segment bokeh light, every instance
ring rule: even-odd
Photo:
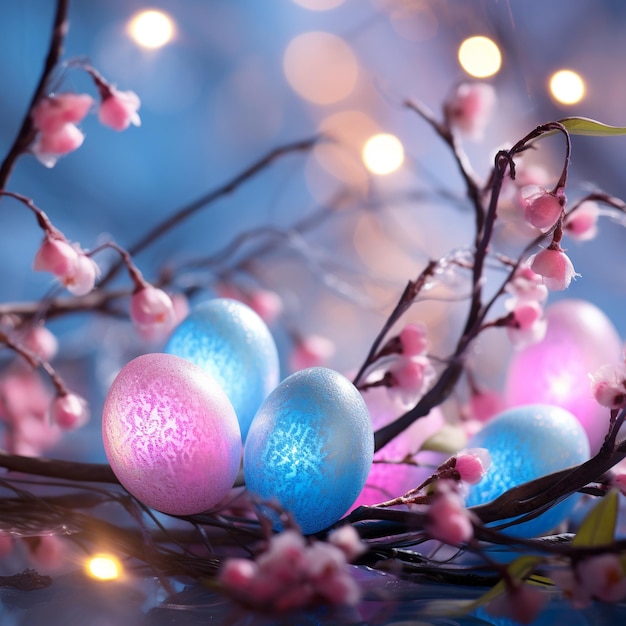
[[[122,569],[119,560],[114,556],[105,554],[102,554],[91,557],[87,562],[86,567],[87,574],[91,577],[100,580],[113,580],[120,577]]]
[[[323,11],[333,9],[342,4],[346,0],[291,0],[296,4],[304,8],[309,9],[315,11]]]
[[[128,31],[133,40],[140,46],[146,48],[159,48],[171,41],[174,35],[174,22],[170,16],[161,11],[152,9],[142,11],[133,16],[130,21],[128,27]]]
[[[388,175],[399,169],[404,160],[404,149],[402,144],[398,138],[391,134],[383,133],[372,136],[365,144],[362,151],[362,158],[365,165],[370,172],[377,175]]]
[[[345,98],[351,94],[356,84],[358,76],[358,63],[350,46],[338,36],[324,32],[308,32],[295,37],[289,44],[285,52],[283,62],[284,70],[288,83],[296,93],[309,102],[324,105],[335,103]]]
[[[473,77],[482,78],[494,75],[498,72],[501,66],[502,57],[499,49],[495,42],[487,37],[483,36],[474,36],[464,40],[459,47],[458,56],[459,61],[463,69]]]
[[[563,104],[575,104],[582,100],[585,94],[585,84],[581,76],[577,73],[571,70],[564,69],[556,72],[551,76],[549,84],[550,92],[555,100]]]

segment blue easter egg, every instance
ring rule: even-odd
[[[257,410],[263,401],[279,382],[279,362],[277,350],[272,335],[263,320],[247,305],[231,299],[217,298],[196,305],[185,319],[174,331],[165,348],[166,352],[183,358],[201,367],[219,383],[232,404],[238,419],[244,441],[251,422]]]
[[[489,502],[513,487],[548,474],[582,463],[588,459],[590,454],[587,436],[579,421],[568,411],[560,407],[549,405],[535,404],[511,408],[495,417],[470,439],[467,448],[479,447],[488,449],[492,462],[490,468],[481,481],[470,488],[466,504],[472,506]],[[552,530],[569,517],[578,500],[578,496],[573,495],[534,519],[508,527],[504,532],[511,535],[525,537],[539,536]]]
[[[374,450],[373,428],[368,411],[359,391],[344,376],[330,369],[317,367],[299,371],[285,379],[269,396],[260,408],[251,425],[244,449],[244,474],[247,488],[262,500],[277,500],[284,509],[291,512],[305,535],[321,531],[336,522],[353,504],[365,484],[372,463]]]

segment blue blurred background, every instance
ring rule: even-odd
[[[487,80],[498,89],[499,105],[483,142],[466,144],[477,172],[487,174],[497,148],[522,136],[537,124],[573,114],[626,126],[626,80],[624,76],[626,4],[619,0],[526,1],[344,0],[165,0],[148,5],[136,0],[72,2],[64,59],[85,58],[121,90],[135,90],[140,97],[142,126],[119,134],[100,125],[92,113],[82,124],[86,143],[49,170],[29,155],[20,160],[7,188],[31,197],[69,238],[90,249],[107,236],[128,247],[151,225],[230,179],[274,147],[325,131],[340,138],[339,146],[323,146],[311,153],[285,157],[228,196],[168,234],[135,259],[147,278],[154,278],[165,262],[209,256],[240,234],[263,225],[285,230],[300,218],[333,203],[337,215],[307,236],[296,252],[259,261],[253,268],[254,281],[278,292],[286,303],[288,328],[328,336],[337,344],[333,365],[345,371],[356,368],[402,286],[431,258],[471,242],[471,216],[463,207],[462,185],[452,159],[430,128],[401,104],[407,98],[419,99],[436,112],[455,84],[468,77],[456,54],[465,38],[484,34],[496,43],[502,55],[501,69]],[[40,73],[48,44],[55,3],[50,0],[0,2],[0,153],[4,155],[12,143]],[[585,244],[569,243],[569,252],[581,276],[564,295],[592,300],[607,313],[625,337],[626,274],[623,270],[624,228],[603,220],[598,238]],[[31,272],[32,259],[42,237],[30,214],[13,201],[4,200],[0,233],[0,298],[4,303],[39,298],[50,286],[49,277]],[[626,198],[623,170],[626,138],[574,138],[570,194],[573,199],[589,186]],[[387,176],[376,176],[362,164],[360,151],[367,138],[378,133],[391,133],[400,139],[405,153],[403,165]],[[51,323],[71,355],[94,350],[115,339],[97,320],[85,325],[75,317]],[[148,9],[160,11],[174,28],[170,41],[150,48],[130,27]],[[549,78],[561,68],[576,71],[585,83],[584,97],[575,104],[560,104],[550,92]],[[455,316],[437,303],[413,313],[433,326],[433,335],[450,336]],[[551,138],[532,157],[558,177],[563,142]],[[76,68],[64,72],[59,90],[94,91],[88,77]],[[95,365],[92,374],[106,387],[107,376]],[[116,353],[108,371],[113,373],[124,356]],[[125,325],[114,329],[125,338]],[[204,281],[211,288],[214,275]]]

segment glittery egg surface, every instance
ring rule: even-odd
[[[243,439],[245,440],[253,417],[263,401],[279,382],[279,358],[273,337],[263,320],[248,306],[240,302],[225,298],[218,298],[199,303],[174,331],[165,348],[165,352],[184,358],[200,367],[217,380],[232,403],[238,418]]]
[[[252,423],[244,449],[244,474],[248,489],[262,500],[277,500],[283,508],[292,513],[305,534],[316,533],[334,523],[348,510],[364,487],[373,458],[373,431],[369,413],[359,392],[344,376],[330,369],[317,367],[299,371],[285,379],[270,395],[260,408]]]
[[[487,473],[479,483],[471,487],[466,501],[467,507],[491,501],[512,487],[553,472],[582,463],[589,458],[589,444],[584,430],[579,421],[565,409],[556,406],[536,404],[516,407],[503,412],[487,423],[483,429],[473,436],[467,444],[468,448],[482,447],[487,449],[491,455],[492,463]],[[552,530],[570,515],[578,500],[577,496],[571,496],[534,519],[511,526],[503,532],[512,535],[526,537],[538,536]]]
[[[202,512],[214,506],[226,496],[233,485],[239,468],[242,445],[239,427],[233,407],[219,384],[197,366],[179,357],[166,354],[147,354],[134,359],[119,372],[106,397],[103,412],[103,439],[106,455],[115,474],[123,486],[141,502],[161,512],[177,515],[188,515]]]

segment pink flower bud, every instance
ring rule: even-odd
[[[409,357],[425,354],[428,346],[427,335],[427,330],[425,325],[421,323],[408,323],[402,330],[399,335],[402,348],[402,354]]]
[[[95,283],[98,276],[98,266],[92,258],[81,252],[78,255],[76,262],[72,271],[61,277],[61,281],[68,290],[74,295],[81,296],[88,294],[94,289]]]
[[[345,555],[347,561],[351,562],[363,553],[367,551],[367,546],[362,542],[358,533],[352,525],[345,525],[333,531],[328,535],[328,542],[342,550]]]
[[[165,337],[173,328],[176,320],[172,299],[162,290],[149,285],[132,294],[130,308],[130,317],[140,335],[147,339],[160,339]]]
[[[330,339],[317,335],[311,335],[301,339],[297,344],[294,349],[290,359],[290,364],[292,371],[297,371],[311,367],[319,366],[324,363],[334,354],[335,348],[334,344]]]
[[[469,405],[470,416],[475,419],[484,422],[488,420],[492,417],[503,411],[505,407],[505,401],[501,393],[491,390],[486,390],[477,392],[472,394]]]
[[[23,340],[23,345],[44,361],[50,361],[56,354],[58,350],[58,341],[52,332],[43,325],[38,324],[29,329]]]
[[[542,302],[546,300],[548,296],[548,288],[543,283],[543,278],[535,272],[527,265],[521,265],[516,271],[511,281],[507,284],[506,288],[507,292],[511,293],[518,300],[529,300],[538,302]]]
[[[589,375],[592,392],[596,400],[601,405],[613,409],[618,409],[626,406],[626,365],[622,364],[617,365],[611,364],[605,364],[593,373]]]
[[[391,375],[391,384],[388,389],[391,395],[398,398],[406,407],[414,405],[424,394],[434,379],[434,370],[428,358],[424,356],[407,357],[401,355],[392,357],[386,372]]]
[[[267,324],[271,324],[279,317],[283,310],[283,302],[279,295],[273,291],[260,289],[252,292],[248,298],[248,304]]]
[[[428,520],[425,528],[428,534],[433,538],[453,546],[457,546],[470,541],[473,536],[473,527],[467,510],[464,506],[460,496],[450,489],[443,489],[435,497],[428,511]]]
[[[537,228],[544,231],[554,226],[561,215],[563,211],[561,204],[556,195],[548,192],[544,189],[541,188],[530,196],[524,197],[525,211],[525,218],[528,223]]]
[[[549,600],[549,595],[538,588],[525,583],[519,583],[514,587],[509,589],[504,593],[498,596],[488,603],[486,607],[487,613],[495,617],[509,617],[522,624],[529,624],[534,621]]]
[[[564,230],[569,236],[580,241],[585,241],[594,238],[597,233],[597,223],[600,211],[597,203],[590,201],[584,201],[573,211],[566,216],[563,224]]]
[[[473,139],[481,139],[489,118],[496,104],[496,94],[494,88],[489,84],[475,82],[477,83],[464,83],[459,85],[452,97],[444,104],[444,110],[447,122],[451,127],[455,127]]]
[[[576,568],[577,573],[581,584],[591,596],[606,602],[618,602],[626,599],[626,578],[620,561],[616,554],[605,553],[585,559],[579,562]]]
[[[78,257],[78,253],[75,248],[63,239],[46,236],[35,257],[33,267],[34,271],[44,271],[49,272],[57,277],[61,277],[67,275],[73,271]]]
[[[87,94],[64,93],[44,98],[38,102],[32,112],[33,123],[38,129],[44,133],[54,133],[59,130],[67,123],[78,123],[86,116],[94,102],[92,97]]]
[[[542,276],[544,284],[550,289],[557,291],[566,289],[570,284],[572,279],[579,275],[575,271],[571,260],[560,247],[556,248],[550,247],[541,251],[529,258],[529,264],[532,270]]]
[[[141,121],[137,111],[140,106],[140,100],[136,93],[129,91],[122,92],[112,87],[109,93],[103,100],[99,109],[98,116],[101,123],[117,131],[122,131],[128,128],[130,124],[137,126],[141,126]]]
[[[53,132],[40,132],[32,148],[32,152],[43,165],[47,167],[53,167],[59,157],[75,150],[81,146],[84,140],[84,134],[72,123],[66,123],[60,129]]]
[[[89,419],[89,412],[87,403],[83,398],[73,393],[69,393],[58,396],[54,401],[51,408],[51,421],[59,426],[62,430],[74,430],[86,424]]]
[[[255,562],[241,558],[232,558],[226,560],[221,569],[218,578],[219,582],[227,588],[238,593],[245,592],[251,585],[258,572],[258,568]]]
[[[491,464],[491,458],[487,449],[481,448],[473,448],[458,454],[456,458],[455,468],[458,472],[462,481],[468,484],[476,484],[481,480],[488,470]]]

